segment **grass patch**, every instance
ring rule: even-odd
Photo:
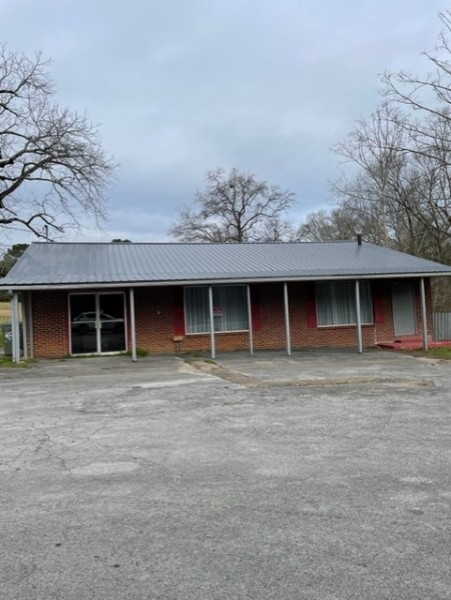
[[[142,348],[136,348],[136,353],[137,357],[145,357],[149,355],[149,352],[146,350]],[[126,356],[132,356],[132,351],[130,350],[123,353]]]
[[[188,359],[196,360],[197,359],[202,360],[206,358],[205,354],[204,352],[196,351],[191,351],[183,354],[182,353],[183,358]]]
[[[430,348],[427,352],[423,349],[419,350],[405,351],[406,353],[411,355],[415,357],[419,357],[439,359],[446,360],[451,360],[451,347],[439,347],[435,348]]]
[[[22,360],[18,363],[14,363],[11,356],[4,356],[0,358],[0,368],[28,368],[32,366],[36,361],[32,359]]]
[[[447,360],[451,360],[451,347],[439,347],[437,348],[429,349],[428,354],[435,358],[437,358]]]
[[[200,361],[205,363],[210,364],[216,365],[217,363],[214,359],[210,358],[203,353],[196,351],[192,351],[194,352],[189,352],[182,355],[183,359],[189,364],[192,364],[193,362]]]

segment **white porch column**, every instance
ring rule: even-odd
[[[249,346],[250,356],[254,356],[253,332],[252,312],[251,305],[251,299],[250,286],[248,283],[247,288],[247,306],[248,314],[249,336]]]
[[[23,354],[24,360],[28,360],[28,346],[27,323],[27,317],[25,308],[24,297],[24,293],[21,293],[20,300],[21,305],[22,321],[22,325],[23,347]]]
[[[358,352],[361,354],[363,351],[362,328],[361,319],[360,291],[359,280],[356,280],[355,285],[355,293],[356,315],[357,336],[358,346]]]
[[[427,319],[426,300],[425,289],[424,278],[420,278],[420,283],[421,308],[422,321],[422,325],[423,345],[424,350],[428,351],[428,342]]]
[[[132,361],[137,363],[136,340],[136,333],[135,312],[135,308],[134,289],[130,287],[129,292],[130,319],[131,343],[131,347]]]
[[[211,358],[214,359],[216,358],[215,339],[214,315],[213,296],[213,289],[211,285],[208,289],[209,299],[209,314],[210,328],[211,350]]]
[[[20,362],[20,337],[19,314],[18,293],[13,291],[12,300],[12,361],[15,363]]]
[[[288,286],[286,282],[283,284],[284,304],[285,331],[286,335],[286,347],[287,355],[290,356],[291,354],[291,337],[290,324],[289,307]]]
[[[32,293],[30,290],[28,293],[28,322],[30,353],[30,358],[34,358],[34,343],[33,322],[32,299]]]

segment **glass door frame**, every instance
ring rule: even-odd
[[[105,355],[116,355],[128,351],[128,337],[127,310],[126,295],[125,291],[119,290],[111,291],[91,291],[69,292],[68,295],[68,320],[69,342],[69,356]],[[96,322],[95,326],[96,332],[96,352],[76,353],[72,353],[72,328],[71,299],[72,296],[80,296],[83,295],[90,295],[95,297],[95,302]],[[100,313],[100,295],[121,295],[123,299],[124,340],[124,350],[107,352],[102,352],[101,349],[102,344],[101,335],[101,321],[99,317]]]

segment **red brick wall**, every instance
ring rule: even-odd
[[[187,335],[180,331],[180,326],[183,322],[183,289],[174,287],[135,288],[136,340],[138,347],[153,353],[175,353],[195,351],[208,351],[210,347],[210,334]],[[308,316],[312,309],[310,305],[314,295],[314,285],[310,283],[288,283],[289,297],[291,340],[292,348],[323,347],[355,347],[357,343],[356,326],[317,327]],[[68,292],[58,291],[54,292],[33,292],[34,356],[39,357],[60,357],[69,354]],[[252,304],[258,304],[258,310],[254,314],[254,349],[282,349],[286,348],[283,295],[283,284],[258,284],[251,286]],[[370,347],[379,342],[394,339],[391,299],[391,281],[373,281],[373,297],[379,297],[378,303],[383,313],[383,322],[362,326],[363,346]],[[217,352],[249,349],[249,336],[247,332],[215,333]],[[422,335],[419,282],[415,280],[417,321],[417,334]],[[430,284],[426,281],[426,292],[428,307],[428,332],[432,332],[432,310],[430,300]],[[130,348],[130,322],[128,302],[128,294],[126,294],[126,307],[128,326],[127,337]]]
[[[68,296],[66,292],[62,291],[37,291],[32,293],[32,316],[33,330],[34,356],[38,358],[40,357],[51,358],[61,357],[69,354],[69,327],[68,304]]]
[[[180,288],[164,287],[156,288],[135,288],[135,295],[136,344],[138,348],[142,348],[153,352],[170,353],[176,351],[175,345],[173,340],[174,336],[174,309],[178,294],[180,294]]]

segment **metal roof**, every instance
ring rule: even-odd
[[[104,287],[121,284],[132,285],[146,285],[188,283],[275,280],[309,280],[345,278],[361,278],[451,275],[451,267],[364,242],[360,246],[354,241],[342,242],[267,243],[237,244],[190,244],[168,243],[151,244],[131,243],[33,243],[6,277],[0,281],[0,288],[12,289],[88,287],[93,285]]]

